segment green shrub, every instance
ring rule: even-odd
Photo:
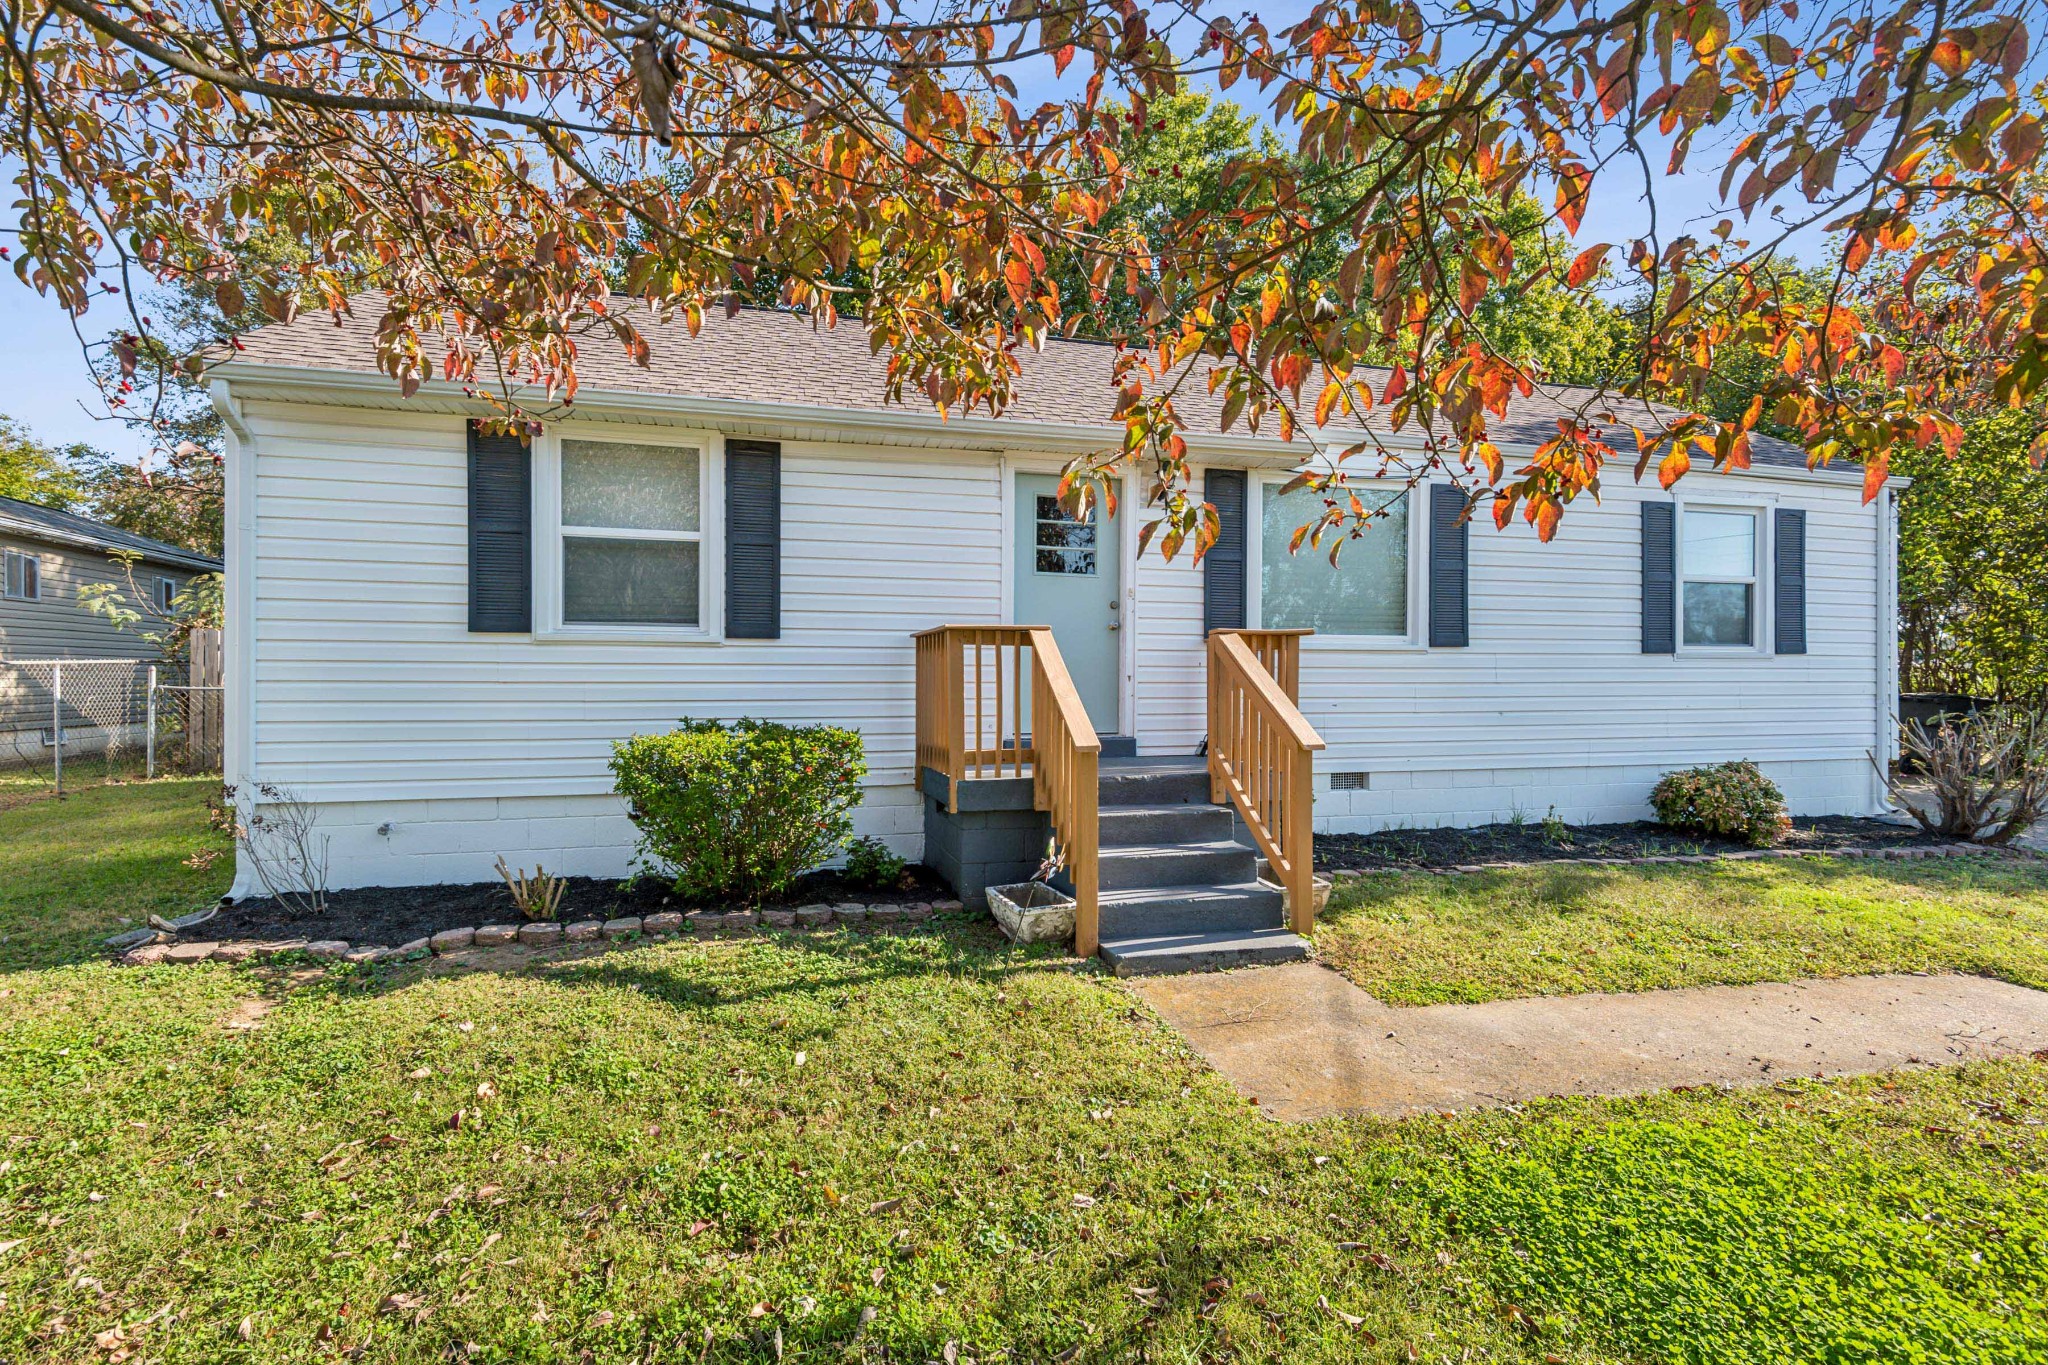
[[[1741,840],[1759,848],[1772,844],[1790,825],[1781,791],[1750,761],[1742,760],[1668,773],[1654,788],[1650,801],[1660,821],[1672,827]]]
[[[844,875],[855,885],[874,890],[890,889],[898,886],[908,862],[890,850],[882,840],[871,836],[861,838],[849,846],[844,865]]]
[[[845,842],[866,769],[861,738],[855,731],[829,726],[792,726],[754,719],[729,723],[685,719],[676,732],[615,742],[610,767],[640,834],[640,860],[686,896],[754,899],[779,893],[802,873],[823,863]]]

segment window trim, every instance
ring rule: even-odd
[[[156,575],[154,587],[155,607],[157,611],[168,614],[174,609],[173,604],[179,588],[177,580],[165,575]]]
[[[40,552],[8,547],[0,561],[0,596],[12,601],[39,602],[44,600],[41,589],[43,573]],[[27,566],[23,573],[24,592],[16,593],[8,586],[13,578],[12,567],[18,561]],[[32,591],[28,590],[31,571],[34,580]]]
[[[538,436],[533,443],[533,527],[534,639],[538,641],[672,644],[718,643],[724,640],[724,440],[721,433],[709,430],[588,422],[564,424]],[[698,450],[701,462],[699,484],[699,530],[691,532],[565,526],[562,520],[562,445],[565,440],[662,446]],[[575,623],[564,620],[563,539],[571,533],[579,538],[674,541],[699,545],[699,620],[697,625]]]
[[[1773,654],[1773,597],[1771,579],[1773,519],[1768,514],[1777,500],[1768,498],[1738,500],[1712,498],[1674,498],[1674,654],[1680,657],[1753,659]],[[1687,574],[1685,563],[1687,511],[1750,515],[1755,528],[1751,574],[1747,579]],[[1747,582],[1751,587],[1751,639],[1747,645],[1713,645],[1688,643],[1685,637],[1685,592],[1688,582],[1715,583]]]
[[[1427,515],[1418,515],[1417,493],[1428,486],[1426,482],[1409,483],[1402,479],[1357,479],[1346,484],[1363,497],[1370,489],[1405,490],[1409,502],[1406,555],[1406,632],[1398,635],[1342,635],[1319,631],[1303,639],[1303,648],[1360,651],[1426,651],[1426,576],[1423,571]],[[1247,481],[1246,540],[1246,619],[1251,629],[1264,629],[1263,578],[1264,556],[1263,516],[1266,500],[1293,478],[1293,474],[1253,470]]]

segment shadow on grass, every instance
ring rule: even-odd
[[[697,939],[688,936],[537,950],[514,945],[447,954],[420,962],[370,966],[343,964],[323,969],[304,965],[288,973],[294,987],[379,996],[405,990],[428,980],[481,972],[526,977],[565,987],[629,989],[688,1014],[767,1002],[786,996],[849,992],[889,982],[942,977],[998,984],[1015,975],[1055,968],[1090,970],[1089,966],[1050,948],[1011,946],[988,921],[963,917],[943,917],[925,925],[804,930],[767,930]],[[694,952],[798,954],[804,965],[764,958],[762,972],[738,980],[684,968],[702,957],[676,958],[674,954]]]

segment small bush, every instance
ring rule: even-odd
[[[1924,774],[1930,796],[1915,800],[1910,781],[1901,773],[1885,774],[1889,794],[1930,834],[2001,846],[2048,814],[2048,715],[2014,707],[1998,707],[1929,729],[1916,720],[1904,727],[1902,750],[1911,766]]]
[[[640,834],[640,859],[686,896],[755,899],[780,893],[802,873],[824,862],[845,842],[866,769],[861,738],[855,731],[829,726],[792,726],[754,719],[728,723],[685,719],[676,732],[616,742],[610,767]]]
[[[844,875],[855,885],[874,890],[892,889],[899,884],[907,864],[905,859],[895,854],[879,838],[865,837],[855,841],[849,848],[844,863]]]
[[[1781,791],[1751,761],[1743,760],[1669,773],[1655,786],[1650,801],[1660,821],[1669,826],[1744,841],[1759,848],[1772,844],[1790,825]]]

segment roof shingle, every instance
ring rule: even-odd
[[[579,342],[578,379],[581,393],[645,394],[868,411],[886,410],[886,352],[871,353],[866,330],[853,318],[829,329],[802,315],[750,307],[729,318],[719,309],[706,314],[699,335],[692,338],[680,320],[662,324],[641,303],[621,298],[651,346],[649,365],[633,364],[608,331],[594,325]],[[1040,352],[1020,350],[1016,391],[1006,421],[1113,427],[1115,347],[1099,342],[1055,339]],[[375,341],[381,298],[366,295],[338,321],[324,311],[260,329],[243,338],[244,350],[230,362],[376,374]],[[1668,411],[1570,386],[1543,385],[1533,395],[1512,400],[1506,417],[1491,421],[1491,436],[1498,445],[1531,448],[1557,435],[1557,420],[1585,406],[1590,419],[1624,418],[1631,405],[1647,422]],[[1204,370],[1187,374],[1174,399],[1192,434],[1220,431],[1221,402],[1208,392]],[[1805,469],[1805,452],[1783,441],[1758,436],[1751,444],[1754,464]],[[1389,409],[1380,406],[1352,425],[1389,434]],[[1383,383],[1384,372],[1368,376],[1375,391]],[[1622,449],[1634,448],[1623,431]]]

